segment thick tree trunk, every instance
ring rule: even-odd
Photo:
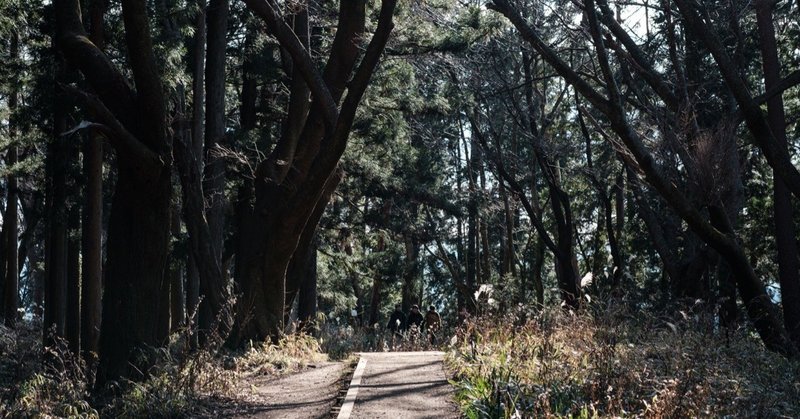
[[[781,288],[781,304],[783,308],[784,323],[789,334],[796,346],[800,349],[800,263],[796,238],[796,230],[793,218],[793,206],[790,192],[785,183],[777,174],[773,174],[774,219],[779,272],[779,280]],[[778,56],[773,22],[772,9],[777,2],[770,0],[759,0],[755,2],[762,57],[765,85],[767,92],[781,80],[781,66]],[[778,94],[768,100],[768,122],[779,148],[787,149],[786,125],[782,95]]]
[[[210,232],[211,246],[216,254],[217,264],[221,264],[224,238],[225,180],[225,160],[219,153],[217,146],[223,144],[225,140],[225,68],[227,41],[227,25],[229,4],[227,0],[210,0],[207,11],[207,42],[205,76],[206,95],[205,130],[205,178],[203,184],[203,190],[208,206],[206,213]]]
[[[118,176],[109,225],[102,322],[99,343],[100,361],[96,383],[101,386],[122,376],[140,378],[139,372],[146,374],[148,361],[139,351],[163,344],[169,329],[169,284],[165,277],[169,244],[171,187],[170,168],[171,140],[167,137],[166,108],[160,72],[156,61],[150,33],[147,3],[142,0],[122,0],[122,7],[128,60],[136,89],[135,93],[126,78],[101,51],[85,37],[79,3],[75,0],[56,0],[55,4],[59,47],[70,63],[79,69],[98,96],[93,96],[67,88],[93,110],[100,121],[99,128],[107,134],[117,150]],[[55,254],[48,258],[57,261]]]
[[[149,360],[140,358],[136,351],[157,347],[165,343],[169,330],[169,283],[166,272],[169,249],[171,182],[169,169],[150,177],[142,176],[123,164],[119,169],[116,192],[113,201],[108,236],[108,256],[105,271],[105,288],[103,302],[103,319],[100,338],[100,368],[98,379],[100,383],[120,377],[138,378],[138,371],[146,373]]]
[[[90,364],[94,363],[99,352],[99,340],[102,304],[102,262],[103,212],[103,141],[99,133],[90,132],[83,146],[83,170],[86,181],[84,197],[82,237],[81,320],[81,347],[84,359]],[[106,0],[91,1],[90,17],[91,21],[91,40],[102,50],[104,42],[103,22],[106,5]]]
[[[44,320],[43,327],[45,344],[52,343],[51,335],[63,337],[65,332],[67,307],[67,220],[65,203],[67,198],[66,187],[66,165],[68,161],[65,140],[60,134],[66,131],[67,111],[66,98],[61,94],[57,92],[55,102],[54,127],[54,139],[48,147],[47,162],[48,181],[46,205],[47,209],[47,220],[45,248],[46,253],[45,262],[46,282],[44,304]],[[64,71],[62,62],[58,74],[63,78]]]
[[[102,178],[103,174],[103,152],[101,138],[94,133],[90,133],[84,146],[84,175],[86,179],[82,234],[82,273],[81,296],[81,345],[84,357],[88,361],[98,354],[99,333],[101,320],[102,270],[102,240],[103,228],[102,224],[103,204]]]
[[[312,245],[308,248],[306,263],[307,267],[305,276],[300,286],[298,294],[298,317],[301,329],[304,329],[308,324],[316,319],[317,309],[317,253],[318,239],[315,237],[312,241]]]
[[[286,288],[285,317],[287,317],[295,298],[302,289],[316,290],[316,259],[317,245],[316,241],[317,227],[336,188],[343,177],[343,172],[340,170],[333,174],[331,181],[327,184],[319,201],[311,215],[299,240],[286,274]],[[297,316],[301,322],[307,322],[309,319],[302,316]],[[306,300],[305,309],[311,308]],[[309,285],[308,282],[315,282]],[[312,311],[316,312],[315,307]],[[316,301],[313,306],[316,307]]]

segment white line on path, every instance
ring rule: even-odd
[[[337,419],[349,419],[352,412],[365,368],[367,361],[362,355],[359,361],[353,375],[349,388],[339,412]]]

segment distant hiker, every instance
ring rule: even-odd
[[[393,332],[393,339],[395,336],[402,337],[402,333],[405,328],[406,324],[406,317],[402,310],[401,304],[397,304],[393,313],[391,314],[387,328]]]
[[[424,319],[419,309],[419,305],[413,304],[411,311],[408,316],[407,325],[407,329],[411,329],[412,326],[416,326],[420,330],[424,320]]]
[[[425,316],[425,323],[428,336],[429,340],[432,345],[436,343],[436,334],[441,327],[441,318],[439,314],[435,309],[436,306],[430,305],[428,310]]]
[[[414,304],[412,307],[407,319],[406,329],[409,331],[409,340],[412,344],[416,344],[420,340],[422,332],[422,325],[424,321],[423,315],[421,313],[418,305]]]

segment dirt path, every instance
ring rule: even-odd
[[[279,378],[252,379],[245,381],[237,391],[237,396],[235,400],[222,401],[216,406],[198,417],[270,419],[301,418],[305,419],[328,418],[340,387],[336,383],[343,376],[345,364],[332,362],[317,364],[298,373]]]
[[[357,384],[358,368],[353,385],[348,393],[348,400],[355,389],[355,400],[348,419],[409,418],[432,418],[443,419],[459,417],[457,408],[453,401],[453,389],[446,379],[442,363],[443,352],[388,352],[384,353],[363,353],[360,362],[364,362],[363,373]],[[346,415],[347,399],[341,417]]]

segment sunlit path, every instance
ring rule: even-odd
[[[339,416],[340,419],[351,418],[458,418],[457,409],[453,400],[453,389],[446,379],[442,362],[443,352],[388,352],[386,353],[363,353],[344,405]]]

